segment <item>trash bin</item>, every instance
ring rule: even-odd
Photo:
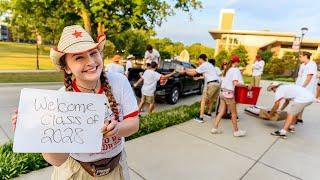
[[[252,87],[250,91],[246,86],[236,86],[235,91],[235,99],[237,103],[243,104],[256,105],[259,95],[261,87]]]

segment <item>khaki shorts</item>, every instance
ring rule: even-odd
[[[206,84],[208,85],[204,88],[202,98],[206,100],[214,100],[214,102],[217,98],[219,94],[220,86],[218,83],[208,83],[210,84]]]
[[[302,103],[292,102],[289,106],[287,112],[287,113],[291,115],[296,116],[300,113],[303,112],[304,108],[312,104],[312,102],[306,103]]]
[[[252,79],[251,85],[254,86],[255,86],[259,87],[260,85],[261,76],[253,76]]]
[[[53,175],[52,173],[51,180],[91,180],[95,178],[93,177],[83,169],[79,162],[78,162],[71,157],[69,157],[62,165],[58,167],[54,166]],[[105,176],[97,177],[94,179],[99,180],[130,180],[128,166],[126,162],[126,155],[124,151],[123,150],[120,160],[119,165],[111,172]]]
[[[236,105],[236,103],[235,98],[226,98],[222,95],[220,93],[220,100],[224,102],[228,105]]]
[[[150,104],[154,104],[155,100],[154,96],[147,96],[142,94],[141,102],[142,100],[143,102],[143,100],[148,103]]]

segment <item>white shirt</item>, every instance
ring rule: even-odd
[[[219,82],[221,82],[221,78],[222,72],[219,67],[215,66],[216,71],[219,79]]]
[[[216,80],[219,80],[219,77],[215,68],[212,64],[208,62],[205,62],[201,64],[196,70],[196,72],[203,75],[204,76],[204,80],[206,86],[208,82]]]
[[[137,101],[131,87],[129,82],[125,76],[118,73],[107,73],[108,80],[112,88],[112,92],[116,101],[119,105],[119,120],[121,121],[129,117],[133,117],[138,115],[138,108]],[[124,146],[125,138],[117,136],[111,137],[102,139],[102,148],[100,153],[71,153],[70,156],[80,161],[87,162],[92,162],[106,158],[110,158],[115,156],[123,150]],[[108,105],[106,111],[105,118],[108,122],[113,116],[113,111],[109,108],[109,102],[106,96],[106,101]],[[65,86],[59,90],[61,91],[65,91]],[[97,131],[101,131],[98,128]]]
[[[235,87],[233,83],[233,81],[237,80],[240,84],[244,84],[243,80],[242,75],[239,69],[234,67],[231,67],[227,72],[225,77],[222,77],[222,81],[221,86],[222,89],[226,89],[232,91],[234,91]]]
[[[277,101],[281,99],[288,99],[292,100],[297,103],[306,103],[313,102],[315,99],[314,95],[305,88],[302,87],[298,85],[291,84],[289,85],[280,85],[277,89],[275,93],[275,101]]]
[[[310,61],[306,64],[302,63],[300,66],[297,81],[296,79],[296,84],[300,86],[304,86],[303,85],[307,77],[307,75],[312,74],[313,74],[312,78],[308,85],[306,87],[311,93],[315,95],[316,94],[317,80],[317,66],[315,62],[314,61]]]
[[[158,51],[155,49],[153,49],[151,54],[149,51],[144,52],[146,53],[145,54],[144,58],[146,59],[146,63],[156,62],[158,64],[160,59],[160,55]]]
[[[124,67],[122,65],[114,63],[110,63],[112,64],[108,64],[106,68],[106,70],[107,72],[118,73],[124,74]]]
[[[132,68],[132,64],[131,60],[127,60],[126,64],[126,68],[125,73],[127,74],[128,73],[130,68]]]
[[[159,81],[162,75],[154,70],[148,69],[143,73],[142,77],[144,81],[143,80],[143,85],[141,91],[143,95],[150,96],[154,96],[154,94],[156,90],[157,81]]]
[[[262,75],[265,63],[263,60],[258,61],[257,59],[253,65],[253,69],[252,67],[253,71],[253,76],[258,76]]]

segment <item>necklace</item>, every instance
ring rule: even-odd
[[[95,90],[96,89],[98,84],[98,79],[95,86],[93,89],[92,89],[81,86],[78,84],[76,84],[77,86],[86,90],[91,91],[94,93],[96,93]]]

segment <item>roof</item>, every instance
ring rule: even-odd
[[[210,30],[209,32],[214,39],[220,39],[222,34],[230,34],[245,35],[249,35],[266,36],[270,36],[287,37],[295,37],[295,34],[290,32],[280,32],[262,31],[257,31],[239,30]]]

